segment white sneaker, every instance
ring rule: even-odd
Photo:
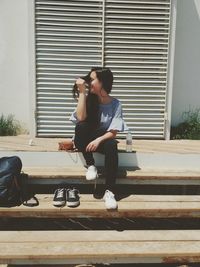
[[[97,168],[93,165],[92,165],[88,167],[86,174],[86,180],[96,180],[94,179],[98,178]]]
[[[112,191],[106,190],[104,195],[103,198],[104,202],[105,200],[105,205],[107,209],[117,209],[118,205],[117,204],[117,200],[116,202],[115,195],[111,192]]]

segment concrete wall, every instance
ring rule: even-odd
[[[177,5],[177,16],[176,39],[175,52],[174,75],[174,79],[172,103],[172,125],[175,125],[182,120],[181,116],[182,112],[187,111],[190,109],[200,108],[200,0],[178,0]]]
[[[13,113],[17,119],[24,123],[26,127],[30,129],[30,120],[29,74],[29,60],[31,60],[29,53],[28,38],[28,29],[29,25],[28,16],[28,0],[0,0],[0,113],[8,114]],[[175,55],[174,78],[172,112],[172,126],[181,121],[181,113],[191,107],[200,107],[199,101],[200,97],[200,77],[199,73],[200,67],[200,0],[177,0],[177,16],[176,39]]]
[[[29,99],[28,61],[29,57],[28,44],[28,0],[0,0],[0,113],[9,114],[11,113],[15,115],[16,119],[20,120],[26,128],[29,128]]]

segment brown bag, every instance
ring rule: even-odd
[[[59,145],[58,150],[72,151],[76,148],[74,148],[74,143],[72,139],[68,139],[65,141],[59,142],[58,145]]]

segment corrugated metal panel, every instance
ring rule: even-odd
[[[132,131],[134,138],[164,138],[167,83],[167,73],[169,42],[170,18],[170,0],[125,1],[120,0],[84,1],[64,1],[36,0],[36,33],[37,105],[37,136],[71,136],[74,131],[74,126],[68,119],[76,104],[72,98],[71,89],[75,78],[88,72],[91,66],[102,65],[110,67],[113,71],[115,80],[113,86],[112,95],[116,97],[122,102],[125,120]],[[125,137],[121,133],[119,137]]]
[[[37,136],[72,136],[74,129],[74,125],[68,120],[70,113],[74,110],[76,103],[72,97],[72,87],[76,77],[84,75],[89,71],[91,66],[98,66],[102,64],[102,1],[45,1],[37,0],[35,5],[36,19],[36,65],[37,75],[36,79],[37,93]]]
[[[169,32],[170,10],[170,1],[120,1],[106,0],[105,17],[105,65],[111,68],[115,74],[115,80],[112,93],[122,101],[124,113],[127,123],[132,130],[134,137],[147,138],[164,138],[165,125],[164,114],[166,106],[167,74],[168,48]]]

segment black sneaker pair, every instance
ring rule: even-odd
[[[79,191],[75,188],[70,189],[70,188],[67,189],[63,187],[55,190],[54,195],[53,201],[53,205],[57,207],[65,206],[67,204],[68,207],[75,207],[79,205],[80,203]]]

